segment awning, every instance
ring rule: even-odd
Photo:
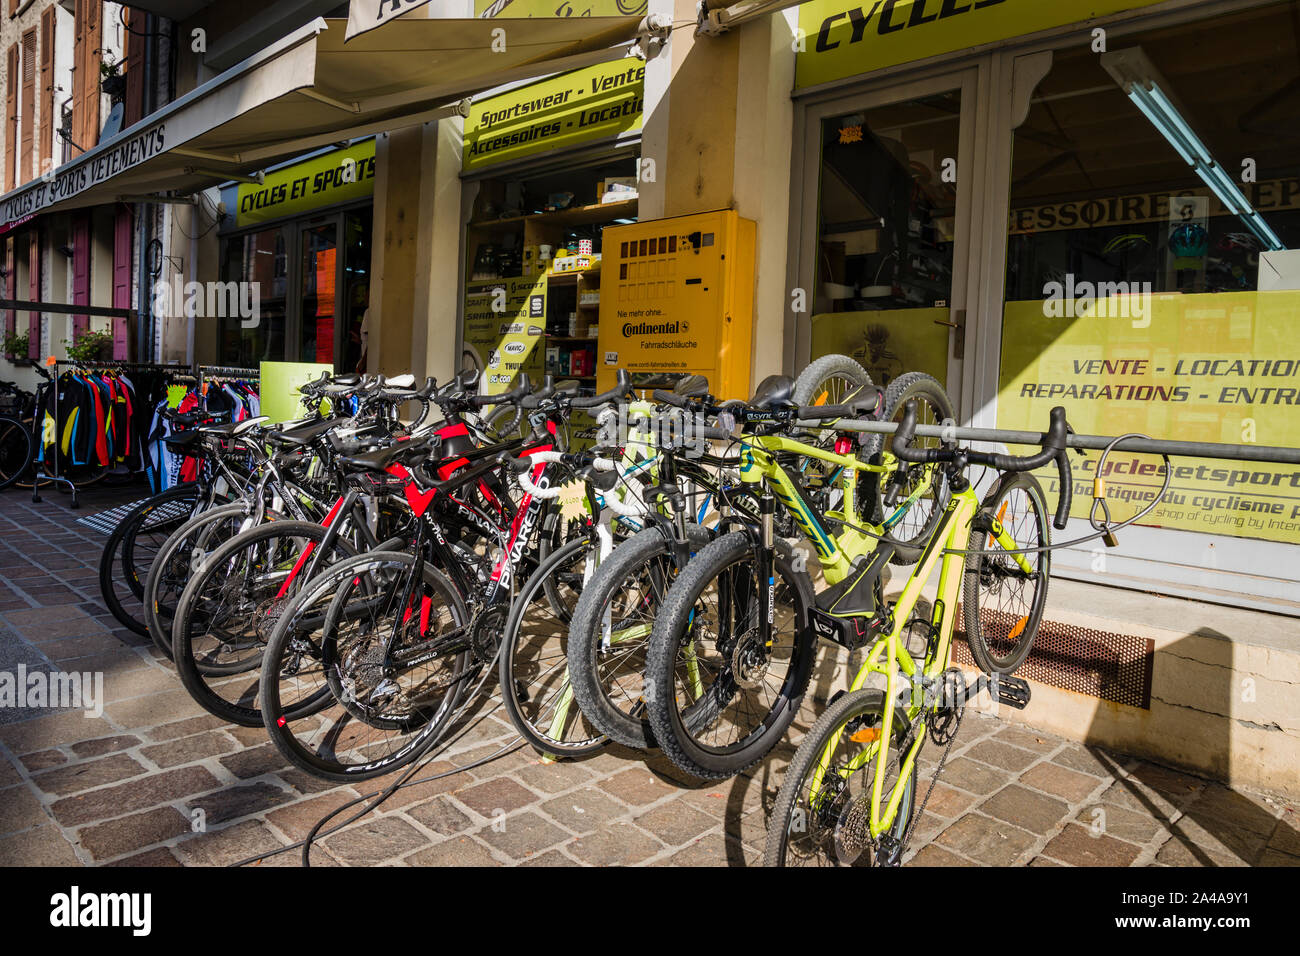
[[[343,44],[347,20],[319,19],[54,171],[49,182],[38,180],[0,197],[0,227],[39,213],[124,201],[164,192],[190,193],[256,171],[297,154],[345,139],[368,135],[467,111],[467,96],[505,83],[577,68],[625,55],[641,24],[640,17],[521,18],[510,22],[504,48],[493,49],[495,22],[481,19],[422,19],[394,21]]]

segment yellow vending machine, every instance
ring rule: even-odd
[[[612,388],[617,368],[626,368],[639,389],[669,388],[685,373],[706,376],[712,394],[724,399],[749,397],[753,326],[753,301],[756,224],[730,209],[708,213],[608,227],[603,231],[597,363],[598,392]]]

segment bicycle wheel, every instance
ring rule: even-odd
[[[30,431],[18,420],[6,417],[0,417],[0,490],[14,483],[29,469],[36,451],[36,444]]]
[[[817,359],[806,367],[796,380],[792,399],[797,406],[811,406],[843,403],[848,397],[857,392],[875,388],[868,373],[860,364],[847,355],[831,354]],[[809,457],[800,463],[804,484],[811,494],[820,498],[824,510],[840,507],[842,495],[834,483],[837,470],[830,463]],[[832,450],[838,435],[834,428],[812,429],[804,438],[809,443],[828,451]]]
[[[241,532],[212,551],[187,584],[177,603],[172,623],[171,646],[179,678],[196,702],[214,715],[243,726],[260,727],[263,723],[258,702],[258,684],[264,647],[282,611],[307,582],[308,562],[319,561],[315,566],[324,569],[356,552],[349,542],[336,536],[329,554],[321,555],[318,550],[328,531],[319,524],[300,521],[272,521]]]
[[[946,478],[939,470],[923,465],[909,467],[908,478],[899,493],[895,508],[914,493],[928,472],[931,484],[885,537],[896,546],[893,564],[905,565],[917,562],[938,523],[950,496]],[[882,420],[900,422],[906,402],[917,401],[917,424],[938,425],[955,419],[955,412],[947,393],[936,379],[923,373],[911,372],[896,378],[887,389]],[[862,474],[859,491],[860,507],[864,516],[873,523],[880,523],[890,516],[883,499],[891,477],[867,472]],[[879,435],[868,443],[869,460],[875,464],[881,464],[884,446]],[[914,443],[918,447],[939,447],[940,440],[917,438]]]
[[[217,547],[237,534],[250,519],[241,502],[204,511],[176,529],[160,547],[145,580],[141,601],[146,625],[156,647],[171,660],[171,626],[177,602],[192,576],[201,568],[204,558]]]
[[[787,770],[768,825],[764,862],[765,866],[869,866],[877,861],[875,842],[869,833],[870,807],[883,725],[884,695],[880,690],[864,689],[841,696],[825,711],[803,739]],[[882,812],[898,782],[898,747],[909,731],[905,714],[895,713],[882,796]],[[917,774],[914,764],[888,832],[895,841],[903,841],[914,811]]]
[[[322,779],[345,781],[366,779],[387,773],[418,757],[454,715],[470,670],[471,653],[463,649],[469,614],[457,591],[443,574],[425,562],[408,607],[398,607],[417,558],[400,552],[374,552],[342,561],[312,579],[282,613],[266,647],[260,679],[262,721],[279,752],[294,765]]]
[[[1049,547],[1051,514],[1039,482],[1029,473],[1006,473],[981,504],[981,518],[972,529],[967,549],[980,553],[967,555],[963,595],[963,606],[967,640],[975,663],[987,673],[1014,673],[1031,650],[1045,607],[1050,574],[1051,551],[1016,555],[1006,553],[987,530],[987,518],[995,519],[1009,532],[1018,550]]]
[[[793,572],[785,543],[778,539],[774,581],[757,581],[753,542],[747,532],[732,532],[705,546],[680,574],[668,592],[652,630],[645,669],[647,712],[656,743],[681,770],[705,779],[722,779],[741,772],[768,753],[780,740],[799,707],[810,678],[815,654],[815,638],[808,621],[813,590],[806,574]],[[765,650],[760,637],[760,615],[765,613],[773,602],[772,644]]]
[[[652,626],[677,572],[668,538],[657,528],[647,528],[628,539],[613,550],[586,585],[575,608],[567,648],[567,663],[575,701],[591,723],[616,743],[638,749],[648,749],[656,745],[645,711],[643,675]],[[696,552],[712,539],[710,531],[693,524],[687,526],[691,553]]]
[[[140,503],[114,528],[105,544],[99,567],[99,584],[105,605],[121,624],[137,634],[148,636],[149,632],[140,600],[148,573],[158,549],[171,533],[191,516],[198,494],[197,485],[182,485],[165,491]]]
[[[579,756],[600,750],[608,740],[575,703],[567,666],[567,646],[572,639],[570,625],[574,608],[584,590],[584,579],[592,547],[587,540],[572,540],[553,553],[531,576],[513,602],[504,633],[498,668],[504,706],[515,728],[536,749],[555,756]]]

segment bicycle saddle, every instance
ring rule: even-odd
[[[268,436],[271,440],[279,443],[291,445],[306,445],[320,435],[337,426],[338,422],[332,419],[323,419],[306,425],[287,430],[280,430],[272,431]]]
[[[795,383],[793,379],[785,375],[774,374],[767,377],[759,384],[749,403],[753,408],[767,409],[791,405]]]
[[[407,456],[414,456],[420,458],[427,456],[428,436],[406,441],[399,441],[385,447],[364,453],[339,457],[339,462],[343,467],[372,471],[383,471],[389,466]]]

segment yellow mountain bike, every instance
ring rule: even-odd
[[[1018,457],[954,448],[911,448],[916,416],[906,413],[893,439],[893,454],[901,460],[941,467],[954,494],[901,595],[885,612],[885,622],[849,690],[836,698],[805,737],[789,766],[769,824],[765,855],[766,865],[892,865],[900,861],[913,822],[918,756],[927,738],[950,747],[969,694],[960,670],[948,669],[959,596],[963,600],[968,640],[976,662],[997,676],[986,682],[996,699],[1019,708],[1029,702],[1028,684],[1008,675],[1028,654],[1046,602],[1050,548],[1047,510],[1041,489],[1028,472],[1056,462],[1061,490],[1054,525],[1063,530],[1069,515],[1072,483],[1066,449],[1067,426],[1064,408],[1056,407],[1038,455]],[[965,474],[970,465],[985,465],[1004,473],[993,490],[981,503]],[[929,618],[912,618],[923,589],[937,567],[939,574],[937,595]],[[884,677],[884,689],[865,687],[872,674]],[[922,639],[914,650],[913,635]]]

